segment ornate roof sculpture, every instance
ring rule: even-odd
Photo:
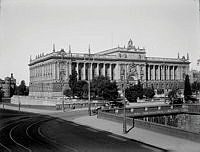
[[[127,50],[135,49],[133,50],[136,51],[137,50],[135,46],[134,44],[133,46],[133,42],[131,38],[128,43]]]

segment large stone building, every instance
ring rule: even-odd
[[[66,53],[63,49],[60,51],[55,51],[55,49],[50,53],[45,55],[43,54],[37,55],[35,59],[30,59],[29,67],[30,71],[30,75],[29,94],[31,96],[49,96],[47,97],[59,96],[61,95],[62,87],[62,82],[67,83],[70,75],[74,69],[78,73],[77,80],[88,80],[100,75],[107,76],[112,80],[115,80],[119,86],[125,82],[130,84],[131,83],[137,83],[139,79],[144,86],[152,86],[156,89],[162,88],[163,89],[170,89],[174,86],[181,88],[183,88],[183,85],[185,74],[188,74],[189,70],[189,56],[183,57],[171,58],[146,57],[146,50],[143,48],[136,47],[130,39],[127,47],[118,47],[111,49],[92,54],[71,53],[71,48]]]

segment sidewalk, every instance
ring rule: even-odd
[[[57,110],[53,111],[55,110],[48,110],[40,109],[26,108],[20,107],[20,111],[29,112],[35,113],[46,114],[60,112]],[[5,109],[16,110],[18,111],[19,109],[19,107],[12,106],[6,105],[4,105],[4,107]],[[3,106],[1,103],[0,108],[3,108]]]
[[[20,111],[35,113],[42,114],[48,114],[54,116],[54,115],[59,117],[59,115],[63,115],[62,116],[66,114],[68,112],[84,111],[87,111],[88,109],[89,108],[74,109],[65,109],[65,112],[64,112],[61,110],[48,110],[44,109],[28,108],[20,107]],[[17,110],[18,112],[19,108],[19,107],[14,106],[4,105],[4,108],[4,109]],[[3,108],[3,105],[1,104],[0,103],[0,108]]]
[[[179,152],[200,152],[200,143],[195,142],[167,135],[150,131],[144,129],[138,128],[133,128],[129,133],[125,134],[123,134],[122,129],[122,124],[106,120],[100,119],[99,119],[95,116],[86,116],[78,118],[77,118],[72,121],[74,122],[83,125],[89,126],[100,130],[104,130],[122,136],[139,141],[165,149],[167,150]],[[127,126],[128,130],[130,127],[131,126]]]

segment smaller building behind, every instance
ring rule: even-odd
[[[4,93],[4,98],[9,98],[13,95],[16,85],[16,79],[14,78],[12,72],[10,77],[5,77],[4,80],[0,79],[0,86],[2,89]]]

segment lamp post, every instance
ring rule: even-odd
[[[62,98],[62,111],[64,112],[65,111],[64,104],[64,56],[65,54],[64,49],[61,53],[62,64],[60,74],[61,75],[60,78],[61,84]]]
[[[91,115],[91,105],[90,92],[90,68],[92,68],[92,63],[90,66],[90,46],[89,44],[88,55],[88,61],[89,59],[88,66],[89,64],[88,69],[88,111],[90,117]]]
[[[126,134],[127,132],[126,117],[126,104],[125,91],[126,87],[127,83],[126,85],[127,81],[126,83],[127,71],[127,66],[125,63],[125,70],[123,82],[123,88],[122,86],[123,94],[123,105],[124,103],[123,112],[123,133]]]

